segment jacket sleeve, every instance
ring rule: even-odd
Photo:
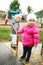
[[[37,26],[33,31],[33,35],[34,41],[34,45],[37,44],[38,44],[40,36],[39,38],[39,30]]]
[[[24,27],[23,27],[17,31],[18,34],[22,34],[24,31]]]

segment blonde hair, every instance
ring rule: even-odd
[[[18,17],[22,18],[21,14],[17,14],[16,16],[15,14],[15,19],[19,18]]]

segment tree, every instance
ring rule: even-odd
[[[27,11],[29,12],[27,13],[33,12],[32,7],[28,6]]]
[[[18,0],[13,0],[15,1],[11,2],[10,7],[10,9],[16,11],[18,8],[19,10],[20,3],[19,5]]]
[[[35,13],[37,16],[38,17],[42,18],[43,16],[43,9]]]

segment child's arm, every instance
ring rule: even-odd
[[[37,28],[35,28],[33,32],[34,44],[35,47],[37,47],[37,45],[39,42],[39,29]]]

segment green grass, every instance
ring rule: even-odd
[[[10,28],[8,27],[0,27],[0,41],[5,40],[11,40],[10,33]],[[43,42],[43,30],[40,30],[40,41]],[[21,39],[21,35],[19,33],[18,38],[19,41]]]
[[[40,33],[40,42],[43,42],[43,30],[41,30]]]
[[[11,40],[10,32],[10,28],[8,27],[0,27],[0,41],[7,40]],[[21,36],[19,33],[18,38],[19,41],[21,37]]]
[[[8,27],[0,27],[0,41],[5,40],[10,40],[11,39],[10,34],[10,28]]]
[[[21,34],[18,34],[18,39],[20,42],[21,38]]]

